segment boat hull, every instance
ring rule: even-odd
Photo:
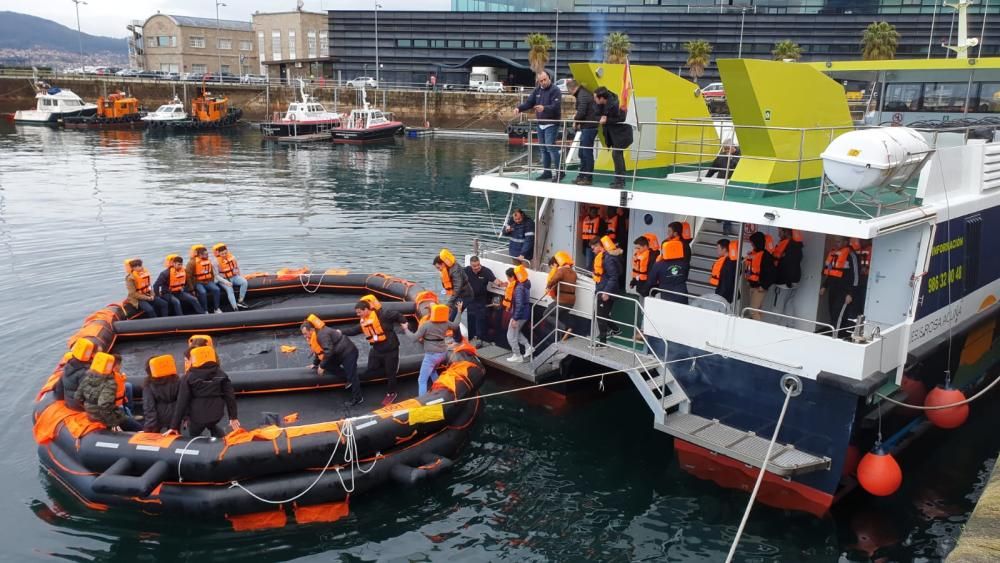
[[[403,133],[404,127],[402,123],[396,122],[384,125],[367,129],[356,129],[338,128],[331,130],[333,143],[348,143],[359,144],[376,142],[390,140]]]
[[[106,119],[95,115],[88,117],[78,116],[68,117],[63,120],[63,125],[69,129],[90,129],[113,130],[121,130],[140,129],[145,128],[147,122],[142,120],[143,114],[134,114],[120,119]]]
[[[14,113],[13,119],[16,124],[58,125],[63,122],[65,118],[76,117],[87,117],[96,115],[96,107],[67,112],[45,112],[34,110],[20,110]]]
[[[261,132],[265,138],[270,139],[293,137],[323,133],[339,126],[339,120],[324,120],[322,121],[285,121],[261,123],[259,126]]]
[[[230,128],[237,125],[243,113],[241,109],[235,108],[229,110],[228,114],[222,119],[215,121],[201,121],[189,118],[182,120],[153,120],[147,121],[147,127],[151,130],[186,131],[216,130]]]

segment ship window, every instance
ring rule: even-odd
[[[923,106],[922,107],[923,111],[942,112],[960,112],[964,111],[968,90],[968,83],[963,82],[961,83],[931,83],[924,86]]]
[[[975,111],[979,113],[1000,113],[1000,83],[995,82],[993,83],[981,83],[978,98],[978,102],[975,107]]]
[[[920,104],[923,85],[916,83],[897,83],[887,85],[884,105],[883,110],[889,112],[897,112],[918,111],[920,108]]]
[[[175,107],[173,111],[175,113],[183,113],[183,111],[184,111],[182,107]]]

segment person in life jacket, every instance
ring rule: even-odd
[[[726,239],[719,239],[716,244],[717,252],[717,258],[712,267],[708,283],[715,288],[714,293],[702,295],[700,299],[695,299],[689,303],[695,306],[719,312],[725,312],[731,304],[735,294],[737,265],[738,261],[738,242]]]
[[[171,254],[166,257],[164,270],[160,272],[154,286],[154,293],[167,302],[173,316],[180,316],[184,314],[184,305],[198,314],[206,312],[196,297],[187,290],[187,274],[182,257],[176,254]]]
[[[843,236],[833,236],[831,249],[825,259],[820,294],[827,296],[830,322],[834,327],[834,337],[848,336],[851,331],[848,327],[857,316],[861,303],[860,295],[861,289],[861,268],[860,259]]]
[[[483,267],[478,256],[471,256],[470,265],[465,268],[466,276],[473,294],[472,299],[464,304],[467,314],[469,338],[473,346],[478,347],[482,346],[483,341],[488,338],[488,330],[489,308],[491,297],[489,286],[496,283],[496,277],[490,268]]]
[[[675,221],[668,224],[667,236],[664,242],[672,240],[677,240],[682,243],[684,252],[684,259],[687,263],[688,269],[690,268],[691,256],[691,249],[690,226],[685,230],[685,223]],[[685,231],[687,231],[687,237],[685,237]]]
[[[207,428],[213,437],[222,437],[226,434],[218,425],[226,411],[232,431],[240,430],[240,426],[234,390],[230,379],[220,366],[215,349],[209,346],[187,348],[185,358],[190,366],[180,385],[174,415],[168,433],[178,433],[184,416],[188,417],[188,436],[192,437],[201,436]]]
[[[70,357],[63,366],[61,376],[54,389],[56,398],[64,400],[67,407],[73,410],[80,411],[84,409],[83,404],[77,400],[76,394],[81,382],[88,372],[93,356],[101,350],[101,346],[89,338],[84,337],[76,339],[70,351]]]
[[[220,304],[221,289],[216,282],[217,273],[213,264],[208,255],[208,250],[204,245],[196,244],[191,247],[190,256],[185,268],[187,277],[187,289],[195,294],[203,309],[207,312],[221,313]]]
[[[232,310],[248,308],[244,302],[248,286],[247,280],[241,276],[237,259],[230,252],[225,243],[218,243],[213,246],[213,251],[216,258],[217,265],[215,281],[221,289],[225,291]]]
[[[688,291],[686,283],[688,275],[688,262],[685,258],[684,251],[684,244],[678,237],[666,240],[662,245],[659,258],[652,268],[649,274],[649,281],[651,286],[662,290],[657,296],[661,299],[682,304],[688,304]]]
[[[593,270],[593,262],[595,255],[591,247],[592,243],[599,240],[604,234],[604,226],[600,216],[600,208],[593,206],[588,209],[587,215],[581,219],[580,227],[581,239],[584,244],[585,268],[589,270]]]
[[[605,230],[605,234],[610,237],[618,245],[620,241],[627,240],[627,217],[625,209],[616,207],[608,207],[606,211],[606,216],[604,220]]]
[[[775,269],[773,255],[766,249],[766,235],[758,231],[749,236],[752,249],[747,256],[745,271],[747,281],[750,288],[750,298],[751,318],[758,321],[764,319],[761,311],[764,305],[768,291],[775,281]]]
[[[550,270],[546,282],[546,294],[553,300],[547,306],[541,317],[555,319],[558,323],[558,329],[564,333],[564,338],[569,336],[572,331],[573,318],[570,310],[576,305],[576,286],[578,282],[577,274],[574,268],[572,259],[567,251],[557,251],[549,261]],[[557,316],[554,311],[557,307],[562,307]]]
[[[113,355],[101,352],[93,355],[90,368],[77,389],[75,395],[76,400],[82,404],[89,419],[103,424],[113,431],[139,431],[142,427],[128,416],[121,405],[119,386],[115,378],[114,370],[116,361]]]
[[[344,405],[348,407],[359,405],[363,402],[363,396],[361,392],[361,385],[357,372],[357,365],[359,357],[359,351],[350,338],[344,335],[342,331],[329,327],[314,314],[310,314],[301,326],[300,330],[314,356],[311,369],[315,369],[320,376],[338,367],[343,368],[347,382],[345,389],[351,391],[351,399]]]
[[[162,432],[168,430],[175,414],[178,396],[181,383],[173,356],[168,354],[149,358],[146,362],[145,368],[147,376],[142,388],[143,410],[143,432]]]
[[[532,344],[521,331],[531,320],[530,283],[528,270],[522,265],[506,270],[507,282],[507,289],[505,293],[505,305],[511,312],[511,317],[507,329],[507,339],[513,354],[505,360],[516,364],[525,361],[525,357],[530,357],[533,352]],[[521,353],[521,345],[524,345],[524,354]]]
[[[363,297],[355,306],[355,312],[359,319],[358,325],[342,329],[342,333],[347,336],[363,334],[370,345],[367,368],[365,374],[365,378],[381,376],[386,378],[388,382],[387,391],[382,402],[383,407],[392,403],[397,399],[396,380],[399,363],[399,341],[393,327],[404,323],[403,317],[397,312],[373,307],[371,302]]]
[[[447,351],[447,340],[460,333],[460,326],[449,321],[449,309],[446,305],[436,304],[431,307],[430,315],[426,320],[422,319],[416,331],[410,331],[408,324],[403,323],[403,330],[413,341],[422,343],[424,354],[420,369],[418,380],[418,395],[425,394],[430,384],[437,379],[436,368],[446,359]],[[457,306],[461,308],[461,303]]]
[[[633,241],[634,246],[632,262],[632,275],[629,286],[635,289],[640,296],[645,297],[649,295],[652,285],[650,282],[650,273],[652,266],[656,263],[658,256],[650,247],[650,242],[645,235],[637,238]]]
[[[793,327],[795,323],[789,317],[795,316],[794,304],[793,300],[798,284],[801,279],[801,263],[803,255],[803,247],[801,231],[784,228],[779,228],[779,240],[772,253],[775,260],[776,272],[776,279],[774,287],[773,311],[783,316],[777,318],[777,323],[784,326]]]
[[[450,320],[454,320],[457,314],[456,304],[472,299],[473,294],[462,266],[457,261],[453,254],[447,249],[442,249],[433,260],[433,265],[438,269],[442,285],[442,295],[447,296],[446,304],[451,308]]]
[[[529,261],[533,259],[533,255],[535,236],[535,227],[534,223],[525,213],[522,209],[516,209],[505,225],[503,229],[504,234],[510,238],[508,249],[508,255],[518,264],[521,260],[525,260]]]
[[[128,304],[142,311],[146,317],[153,318],[163,316],[167,316],[168,310],[167,302],[154,293],[149,272],[143,266],[142,260],[138,258],[125,259],[125,284],[127,292],[126,300]]]
[[[591,249],[595,256],[593,267],[593,279],[595,283],[597,326],[599,331],[598,340],[602,345],[606,342],[609,332],[614,333],[621,332],[616,326],[614,331],[608,322],[614,302],[614,295],[619,294],[622,290],[620,283],[623,266],[621,260],[622,250],[618,248],[610,238],[606,236],[591,242]]]

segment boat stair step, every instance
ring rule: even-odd
[[[726,425],[715,419],[709,419],[689,413],[677,412],[666,416],[662,423],[655,423],[656,428],[674,437],[752,466],[760,468],[764,465],[764,460],[770,440],[751,431],[746,431]],[[792,445],[776,442],[767,465],[767,471],[783,477],[790,477],[830,469],[832,459],[814,455],[796,448]]]
[[[517,362],[507,362],[506,359],[512,354],[509,349],[492,344],[487,344],[477,350],[477,355],[485,366],[490,367],[533,383],[539,382],[552,377],[558,373],[559,369],[558,361],[562,359],[558,357],[550,358],[551,361],[541,362],[536,368],[531,361]]]
[[[618,345],[592,347],[593,341],[587,338],[578,336],[573,336],[557,343],[559,349],[571,355],[585,359],[606,367],[623,371],[644,367],[649,370],[656,369],[660,364],[660,360],[653,355],[638,351],[630,351]]]

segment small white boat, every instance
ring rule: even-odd
[[[362,107],[351,111],[350,115],[343,125],[332,130],[333,143],[363,143],[380,141],[392,138],[403,133],[405,127],[403,123],[395,120],[392,114],[375,108],[371,108],[367,100],[365,91],[362,87],[359,91],[362,103]]]
[[[17,110],[14,115],[14,122],[24,124],[58,124],[62,122],[63,118],[71,116],[92,116],[96,114],[97,108],[96,104],[84,102],[81,97],[70,90],[53,87],[46,87],[38,90],[36,94],[36,110]]]
[[[171,103],[159,106],[154,112],[148,114],[142,118],[143,121],[152,122],[163,122],[182,121],[188,119],[188,115],[181,100],[175,95]]]
[[[276,114],[272,120],[260,124],[260,130],[267,138],[282,138],[316,134],[328,132],[331,128],[339,126],[343,118],[342,114],[328,111],[318,100],[306,94],[304,81],[299,79],[301,101],[295,101],[290,103],[287,110],[284,114]]]

